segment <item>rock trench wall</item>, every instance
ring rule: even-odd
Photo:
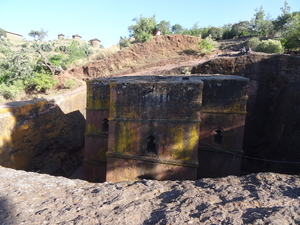
[[[82,150],[84,142],[85,122],[86,92],[86,87],[81,87],[77,89],[55,97],[52,100],[46,99],[7,103],[0,106],[0,165],[16,169],[20,169],[30,171],[38,171],[45,173],[57,175],[68,176],[82,163]]]
[[[282,161],[295,162],[300,162],[299,146],[300,142],[300,57],[286,55],[266,54],[253,54],[237,57],[230,57],[218,58],[197,66],[192,69],[192,73],[211,74],[239,75],[243,77],[250,78],[249,97],[247,105],[247,113],[245,128],[243,149],[246,156]],[[300,170],[300,164],[279,163],[244,159],[243,165],[243,169],[248,172],[269,171],[287,173],[298,174]]]

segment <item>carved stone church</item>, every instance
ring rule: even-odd
[[[87,81],[87,101],[84,164],[84,179],[93,182],[114,182],[145,179],[168,180],[192,180],[204,177],[218,177],[230,175],[239,175],[243,151],[242,147],[246,112],[248,79],[242,77],[227,75],[196,75],[194,76],[128,76],[108,78],[100,78]]]

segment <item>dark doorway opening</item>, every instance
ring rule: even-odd
[[[215,144],[220,144],[221,145],[223,141],[223,131],[220,129],[218,129],[217,131],[216,129],[213,140]]]
[[[102,122],[102,132],[103,132],[107,133],[109,129],[109,126],[108,122],[109,122],[107,118],[104,118]]]
[[[147,148],[146,150],[147,152],[157,154],[156,144],[156,140],[155,139],[151,134],[147,139]]]

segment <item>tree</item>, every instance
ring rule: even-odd
[[[4,29],[0,28],[0,38],[3,37],[7,37],[6,32]]]
[[[173,25],[171,29],[173,34],[182,34],[184,30],[184,29],[180,24],[177,24]]]
[[[144,42],[148,41],[152,38],[154,30],[156,29],[156,23],[155,16],[148,18],[144,17],[143,18],[141,14],[140,18],[136,18],[132,20],[136,22],[136,24],[129,27],[128,29],[131,34],[131,36],[134,36],[135,40],[139,42]]]
[[[189,30],[190,34],[188,35],[194,36],[198,36],[202,35],[201,30],[199,28],[198,23],[195,23],[191,29]]]
[[[160,32],[161,30],[162,35],[166,35],[171,34],[170,26],[170,22],[168,22],[164,20],[162,21],[158,24],[157,23],[157,28]]]
[[[39,41],[42,42],[45,37],[47,36],[48,32],[41,28],[40,31],[34,30],[30,30],[32,31],[27,34],[35,39],[35,41]]]
[[[233,37],[237,37],[244,36],[249,34],[250,25],[249,21],[239,21],[241,22],[232,25],[231,29],[231,33]]]
[[[282,37],[287,31],[288,25],[292,18],[292,14],[290,12],[290,7],[287,2],[286,0],[284,3],[284,7],[281,8],[282,13],[281,15],[277,17],[277,19],[273,21],[274,29],[276,31],[281,32]]]
[[[261,35],[259,34],[261,34],[263,29],[264,23],[264,16],[265,14],[262,6],[261,5],[259,9],[255,9],[256,12],[254,16],[256,17],[253,20],[253,29],[260,37]]]
[[[218,40],[222,39],[223,33],[223,32],[222,28],[214,27],[210,27],[208,30],[208,35],[214,40]]]
[[[258,9],[255,9],[256,13],[253,15],[255,16],[252,20],[252,31],[258,36],[273,36],[274,34],[274,28],[271,17],[269,14],[265,17],[265,13],[262,6]]]
[[[224,24],[222,28],[223,30],[223,37],[221,38],[225,39],[229,39],[234,37],[233,36],[231,32],[231,30],[232,24],[225,24],[225,26]]]
[[[285,48],[289,49],[293,49],[300,48],[300,12],[293,12],[291,15],[291,22],[288,28],[287,27],[286,37],[285,35],[286,43]]]

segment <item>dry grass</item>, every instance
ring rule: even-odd
[[[93,62],[107,58],[112,55],[121,50],[120,49],[118,46],[111,46],[111,47],[106,49],[102,48],[101,49],[97,49],[94,54],[89,56],[90,57],[80,59],[75,61],[75,62],[68,65],[67,64],[67,69],[73,69],[71,68],[82,66],[87,64]]]

